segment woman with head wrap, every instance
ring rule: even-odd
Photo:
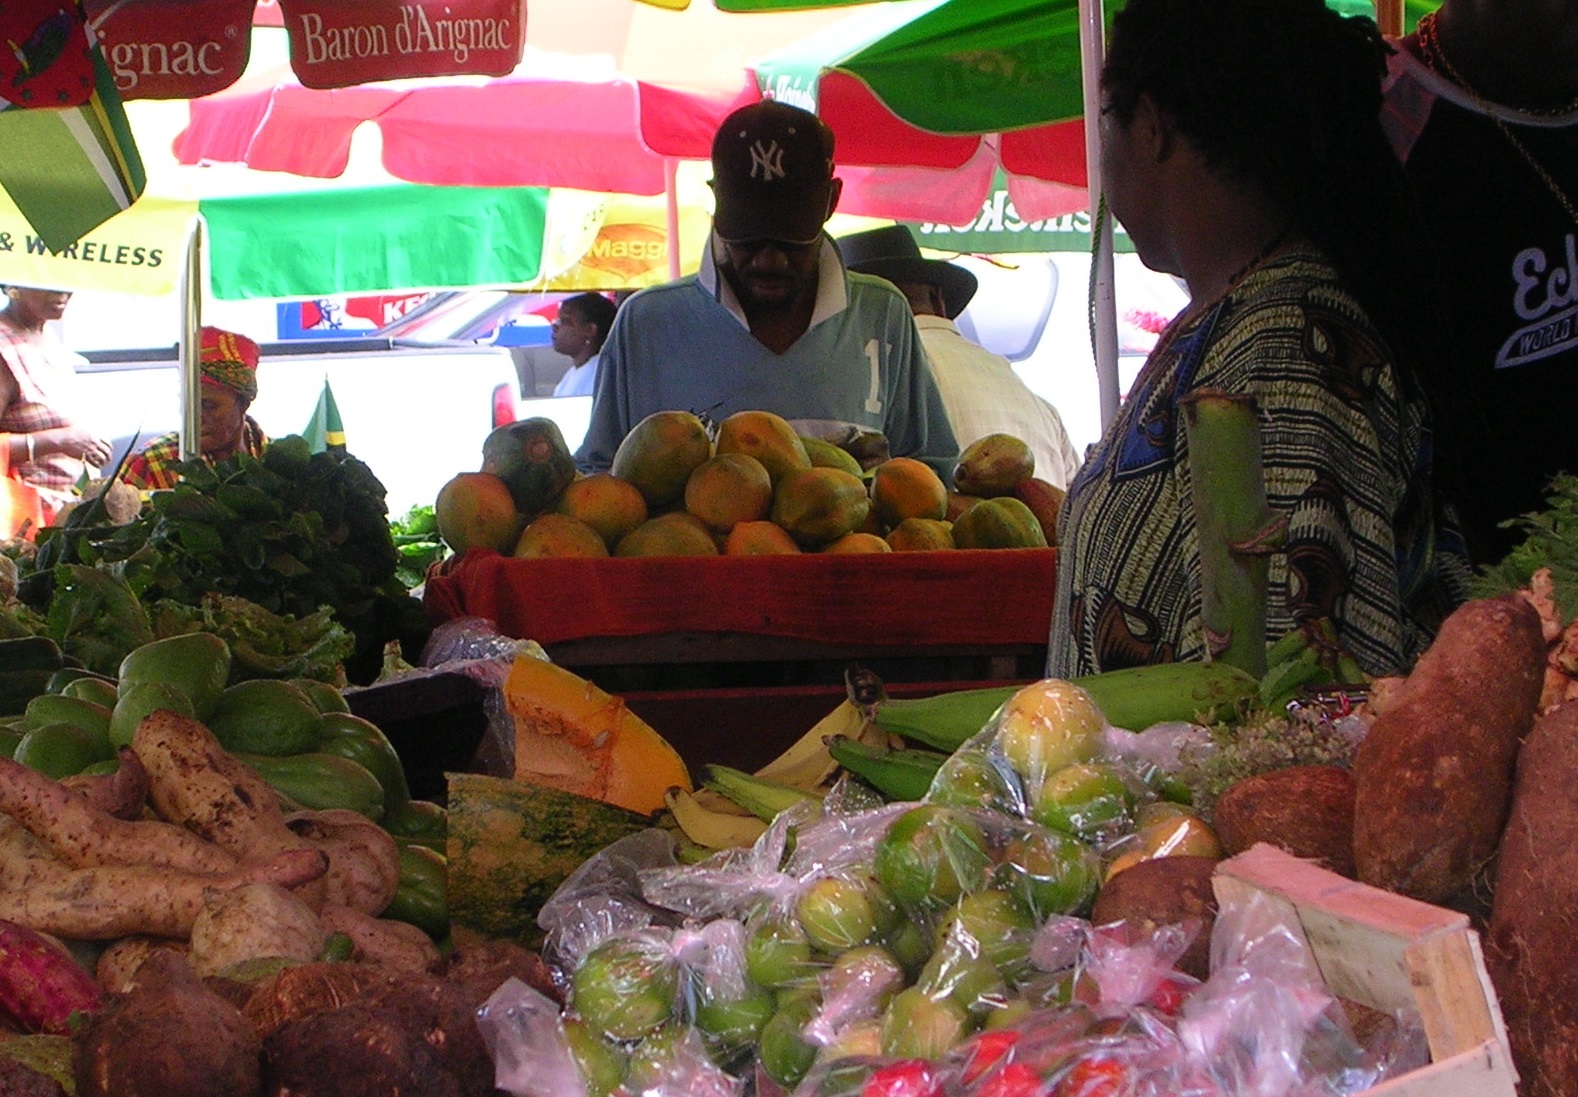
[[[198,453],[209,465],[240,452],[259,457],[267,443],[266,435],[246,411],[257,394],[256,370],[260,356],[259,346],[248,337],[207,326],[201,330],[200,357],[201,383],[201,426]],[[178,479],[179,439],[176,431],[158,437],[127,461],[121,480],[143,491],[174,487]]]

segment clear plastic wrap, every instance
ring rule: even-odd
[[[565,879],[539,911],[538,924],[545,932],[543,958],[560,973],[568,975],[591,949],[608,937],[657,925],[677,925],[678,916],[648,901],[641,888],[641,873],[676,864],[672,834],[654,827],[621,838],[594,855]]]
[[[516,1097],[588,1097],[587,1084],[572,1054],[557,1004],[515,977],[508,977],[477,1011],[477,1025],[495,1066],[495,1086]]]

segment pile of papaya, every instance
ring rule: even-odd
[[[442,488],[435,503],[438,532],[456,554],[479,546],[517,557],[697,556],[875,552],[1046,547],[1056,543],[1056,523],[1064,492],[1034,475],[1034,457],[1023,441],[1005,433],[984,436],[962,451],[948,481],[929,465],[911,457],[862,457],[825,439],[799,434],[790,422],[768,411],[741,411],[712,425],[688,411],[661,411],[642,419],[621,442],[608,472],[581,474],[554,422],[539,417],[501,426],[485,441],[480,471],[459,473]]]

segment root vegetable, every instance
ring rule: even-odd
[[[76,1036],[74,1069],[77,1097],[257,1097],[261,1089],[260,1041],[238,1010],[201,984],[184,957],[170,951],[156,951],[140,968],[131,991],[115,998]]]
[[[321,953],[329,930],[310,907],[283,887],[265,883],[249,883],[211,897],[196,914],[190,932],[192,965],[199,976],[214,975],[249,961],[278,958],[302,962],[315,961]]]
[[[318,849],[285,851],[266,861],[222,874],[198,874],[149,865],[102,866],[74,869],[53,857],[41,842],[17,823],[0,819],[0,916],[46,933],[82,940],[109,940],[135,934],[187,938],[209,891],[225,891],[254,882],[268,882],[284,887],[298,886],[323,876],[328,858]]]
[[[325,878],[325,903],[350,907],[374,917],[382,913],[392,900],[400,885],[400,862],[398,846],[388,832],[359,813],[345,808],[318,811],[298,812],[286,817],[285,823],[292,832],[322,848],[329,857],[329,868]]]
[[[1213,812],[1214,828],[1227,855],[1237,855],[1259,842],[1271,843],[1299,857],[1318,860],[1326,867],[1348,878],[1354,877],[1353,846],[1354,780],[1351,770],[1331,765],[1293,766],[1242,779],[1229,786],[1218,799]]]
[[[256,987],[241,1010],[261,1038],[266,1039],[290,1022],[310,1014],[338,1009],[353,1002],[366,999],[374,990],[388,984],[393,977],[387,972],[368,964],[316,962],[286,968]]]
[[[1212,857],[1176,856],[1144,860],[1112,876],[1099,892],[1090,919],[1095,926],[1125,921],[1137,935],[1149,935],[1162,926],[1198,921],[1200,929],[1176,965],[1177,969],[1202,980],[1209,976],[1211,934],[1217,912],[1217,903],[1211,881],[1216,862]]]
[[[149,789],[148,775],[135,753],[123,746],[118,752],[119,767],[113,775],[82,774],[65,777],[61,783],[83,796],[97,809],[118,819],[135,820],[143,816]]]
[[[1546,649],[1538,613],[1523,598],[1508,596],[1467,602],[1449,615],[1433,643],[1369,729],[1355,756],[1354,860],[1360,881],[1433,903],[1444,903],[1467,889],[1495,852],[1508,811],[1515,759],[1522,739],[1532,725],[1540,693]]]
[[[69,1034],[68,1020],[74,1011],[92,1012],[101,1006],[101,993],[94,980],[59,944],[23,925],[0,920],[0,1017],[5,1017],[25,1033]]]
[[[1578,803],[1572,791],[1578,780],[1578,704],[1566,703],[1536,721],[1519,754],[1511,811],[1498,853],[1493,904],[1485,951],[1487,966],[1499,998],[1523,1092],[1528,1097],[1565,1097],[1578,1091],[1578,975],[1569,960],[1569,951],[1578,932],[1578,884],[1573,849],[1578,840]]]
[[[388,1097],[393,1094],[420,1094],[424,1097],[464,1097],[458,1081],[443,1068],[438,1052],[417,1034],[410,1031],[397,1014],[360,1001],[336,1010],[311,1014],[288,1023],[264,1041],[264,1093],[272,1097]]]
[[[130,821],[107,814],[77,792],[37,771],[0,756],[0,813],[7,814],[44,842],[51,852],[70,867],[81,868],[99,865],[158,865],[197,873],[222,873],[236,869],[236,856],[175,824],[152,819]]]
[[[184,955],[190,949],[187,941],[141,935],[136,935],[123,938],[111,945],[100,955],[95,968],[95,978],[100,987],[108,993],[123,993],[129,991],[135,980],[136,973],[143,963],[156,951],[173,951]]]
[[[375,965],[391,971],[410,972],[432,972],[440,965],[441,957],[431,938],[419,928],[400,922],[376,918],[349,907],[326,903],[319,918],[328,933],[343,933],[351,939],[354,947],[352,959],[358,962]]]

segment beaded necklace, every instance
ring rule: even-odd
[[[1442,48],[1435,11],[1420,17],[1417,30],[1421,58],[1432,71],[1445,76],[1469,94],[1484,115],[1490,119],[1554,196],[1573,222],[1578,226],[1578,207],[1482,95],[1462,77]],[[1547,111],[1526,110],[1521,112],[1539,117],[1555,117],[1578,110],[1578,97],[1562,107]]]

